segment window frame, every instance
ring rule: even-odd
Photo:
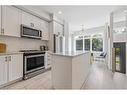
[[[83,40],[83,36],[81,35],[79,35],[75,37],[75,51],[83,51],[83,47],[84,48],[82,44],[82,50],[76,50],[76,41],[79,40]],[[84,41],[83,42],[84,44]]]
[[[85,35],[83,41],[84,39],[84,46],[83,44],[84,50],[85,51],[91,51],[91,36],[89,35],[86,36]],[[90,49],[89,50],[85,50],[85,39],[89,39],[90,41]]]
[[[97,34],[87,35],[79,35],[75,36],[74,41],[74,47],[75,49],[73,50],[78,51],[89,51],[93,53],[102,53],[104,50],[104,41],[103,34],[101,33],[95,33]],[[93,51],[92,48],[92,39],[95,38],[101,38],[102,40],[102,51]],[[83,40],[83,49],[81,50],[76,50],[76,40],[80,40],[81,39]],[[85,50],[85,39],[90,39],[90,50]],[[95,35],[99,35],[100,36],[95,36]],[[80,37],[81,37],[83,38],[79,38]]]

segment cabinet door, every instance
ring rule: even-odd
[[[2,29],[4,29],[4,35],[13,36],[20,37],[20,31],[21,17],[21,10],[18,9],[12,6],[2,6]]]
[[[54,34],[64,35],[63,34],[64,29],[63,25],[60,24],[56,22],[54,22]]]
[[[1,5],[0,8],[0,35],[2,35],[1,30]]]
[[[42,20],[41,23],[42,36],[42,40],[49,40],[49,23],[45,21]]]
[[[34,28],[39,29],[40,31],[41,27],[41,19],[35,16],[32,16],[32,23],[34,24]]]
[[[51,54],[47,53],[45,55],[45,68],[47,69],[51,67],[52,58]]]
[[[27,13],[22,11],[22,24],[23,24],[29,27],[33,27],[35,25],[32,25],[32,15],[31,15]]]
[[[21,54],[14,54],[16,55],[12,55],[8,56],[9,64],[9,81],[12,81],[22,77],[23,75],[23,55]]]
[[[0,85],[7,83],[7,57],[5,56],[0,56]]]
[[[40,29],[40,19],[38,18],[37,17],[25,12],[22,12],[22,24],[23,24],[29,27],[33,28]]]

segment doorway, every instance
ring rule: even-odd
[[[114,45],[113,46],[115,49],[115,71],[122,73],[124,73],[125,75],[126,71],[126,42],[116,42],[112,44]]]

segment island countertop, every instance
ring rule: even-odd
[[[90,67],[90,52],[62,52],[58,53],[51,53],[52,55],[52,70],[51,68],[52,74],[52,85],[54,89],[81,89],[83,86],[86,80],[89,73]]]
[[[88,52],[84,51],[86,52],[80,51],[75,52],[73,51],[68,51],[70,52],[67,51],[65,52],[52,53],[50,53],[54,55],[67,56],[72,57],[81,55],[85,53],[90,53]]]

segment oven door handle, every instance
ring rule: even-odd
[[[24,57],[29,58],[36,57],[45,56],[45,54],[41,54],[37,55],[32,55],[26,56]]]

